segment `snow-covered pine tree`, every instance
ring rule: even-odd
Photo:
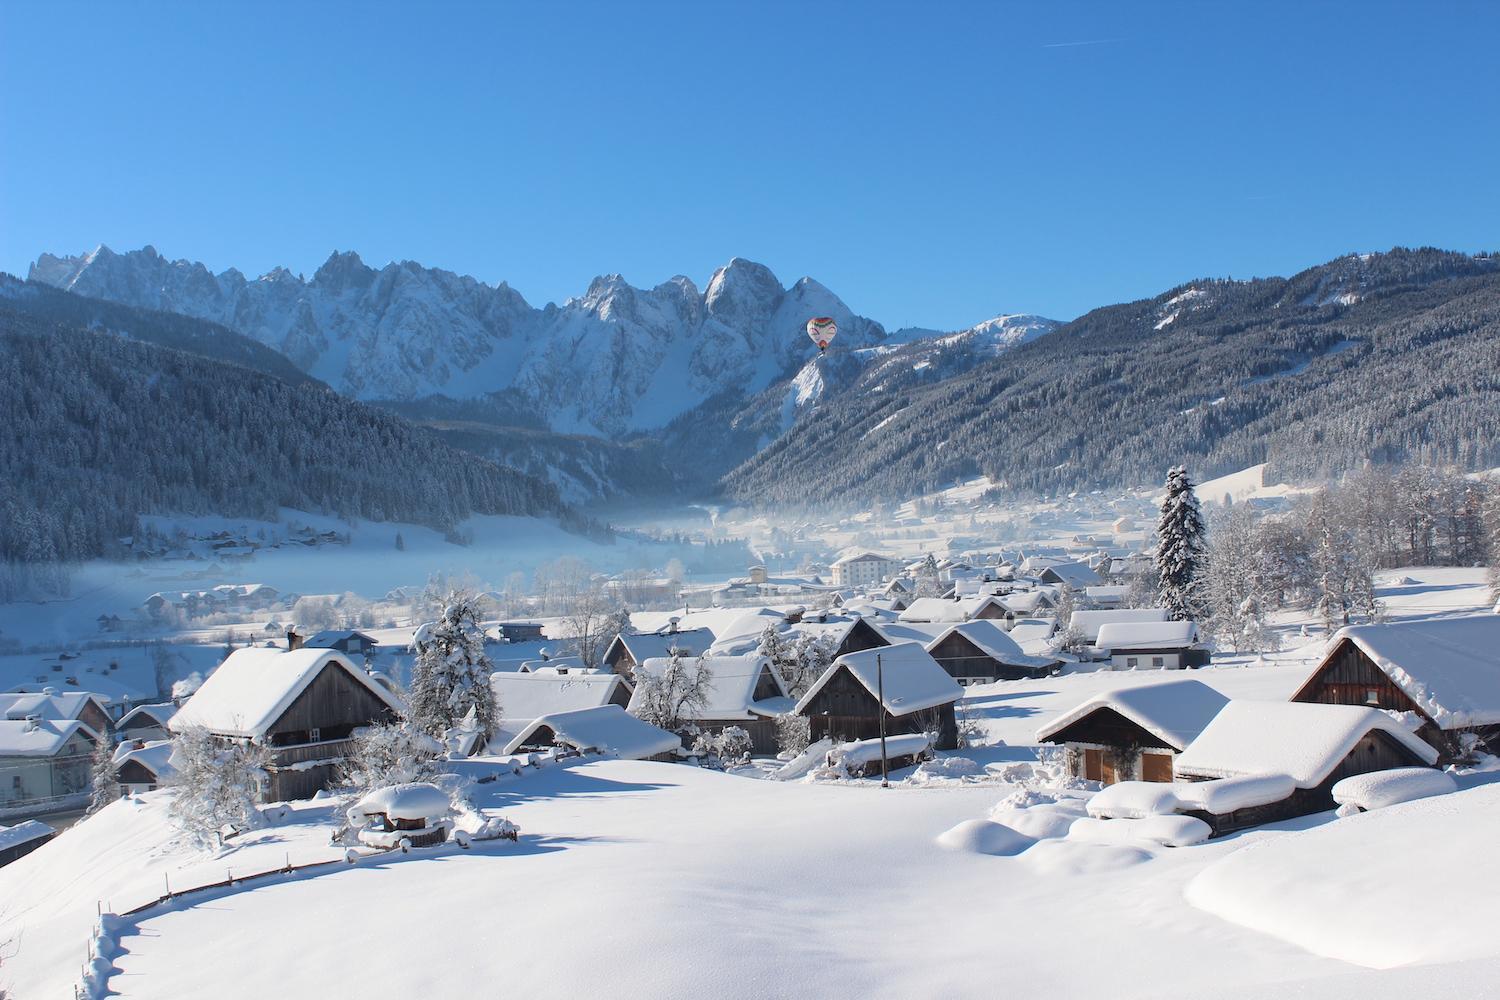
[[[484,649],[484,640],[473,592],[455,591],[445,596],[443,609],[437,620],[420,626],[414,635],[415,658],[409,695],[409,718],[418,729],[438,739],[473,710],[476,722],[484,733],[490,733],[499,719],[499,713],[489,681],[493,666]]]
[[[170,784],[177,790],[169,807],[169,816],[201,848],[222,847],[227,826],[234,833],[261,826],[263,819],[256,804],[270,758],[270,749],[255,743],[231,743],[217,739],[202,727],[192,727],[177,735],[173,741],[172,760],[175,772]]]
[[[91,757],[90,779],[91,783],[91,798],[86,815],[92,815],[117,799],[119,786],[113,761],[115,744],[108,734],[100,734]]]
[[[940,573],[936,559],[932,553],[928,553],[922,561],[916,575],[916,584],[915,597],[939,597],[943,592],[944,588],[940,579]]]
[[[1157,526],[1157,545],[1155,559],[1157,569],[1160,601],[1174,620],[1195,620],[1201,614],[1200,577],[1203,567],[1205,547],[1205,527],[1198,501],[1185,468],[1177,465],[1169,471]]]

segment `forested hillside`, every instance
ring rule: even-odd
[[[1171,464],[1187,462],[1202,479],[1269,460],[1274,478],[1335,475],[1368,459],[1383,463],[1407,460],[1482,469],[1500,463],[1500,261],[1433,250],[1398,251],[1341,258],[1289,278],[1195,281],[1148,300],[1103,308],[963,374],[933,385],[900,386],[844,396],[805,412],[791,429],[722,480],[727,495],[752,501],[785,502],[906,495],[981,473],[1016,491],[1041,491],[1158,482]]]
[[[572,516],[550,484],[457,450],[395,416],[343,398],[316,382],[290,383],[259,371],[111,334],[50,322],[0,300],[0,434],[0,561],[30,563],[75,560],[112,553],[118,537],[130,534],[138,513],[174,513],[269,518],[282,506],[378,520],[399,520],[447,528],[473,513]]]

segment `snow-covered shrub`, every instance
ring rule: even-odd
[[[360,794],[388,785],[426,781],[438,773],[437,762],[443,748],[438,741],[404,721],[396,724],[377,725],[357,730],[341,769],[341,783],[351,787]]]
[[[793,759],[805,751],[811,743],[811,718],[790,713],[783,713],[775,718],[779,756],[783,759]]]
[[[174,737],[171,759],[175,772],[170,784],[177,790],[168,811],[174,821],[200,848],[221,847],[226,837],[262,825],[262,818],[256,804],[270,757],[270,749],[255,743],[222,741],[200,727],[192,727]]]

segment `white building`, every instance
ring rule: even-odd
[[[832,565],[833,586],[840,588],[868,588],[879,587],[900,570],[902,565],[899,561],[880,554],[867,551],[847,553]]]

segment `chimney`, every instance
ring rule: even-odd
[[[25,717],[25,724],[24,731],[28,733],[33,732],[37,730],[40,719],[39,715],[32,714]]]
[[[667,634],[677,634],[680,618],[675,616],[674,616],[669,619],[667,630]]]
[[[288,629],[287,634],[287,645],[288,651],[294,650],[302,648],[304,637],[296,632],[294,629]]]

